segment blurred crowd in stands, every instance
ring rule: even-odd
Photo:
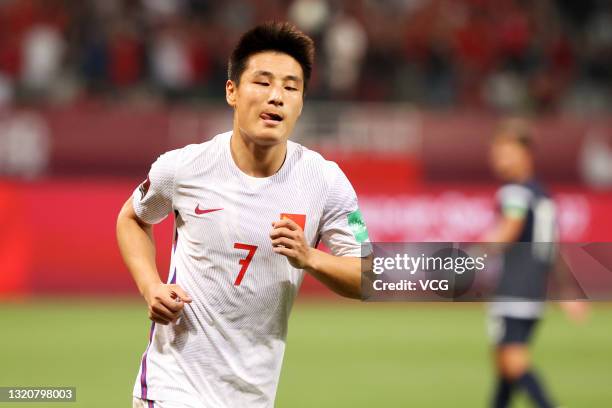
[[[222,0],[0,0],[0,106],[72,103],[97,99],[147,103],[173,101],[223,100],[228,54],[242,32],[259,22],[270,20],[290,20],[314,38],[318,47],[316,64],[308,98],[328,100],[409,102],[427,108],[472,108],[511,111],[570,111],[587,113],[612,111],[612,0]]]

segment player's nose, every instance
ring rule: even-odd
[[[271,86],[270,92],[268,100],[268,103],[278,107],[279,106],[283,106],[283,102],[282,91],[280,87],[276,86]]]

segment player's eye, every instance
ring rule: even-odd
[[[291,91],[297,91],[298,89],[294,87],[286,86],[285,89]]]
[[[256,81],[253,83],[263,86],[269,86],[269,83],[266,82]]]

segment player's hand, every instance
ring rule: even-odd
[[[563,301],[559,303],[560,307],[564,310],[569,319],[576,323],[583,323],[587,320],[589,312],[589,306],[587,302],[581,301]]]
[[[308,268],[309,262],[309,257],[312,249],[306,242],[303,231],[298,224],[287,218],[272,223],[273,230],[269,233],[272,241],[273,252],[286,256],[290,264],[294,267],[300,269]]]
[[[191,297],[179,286],[175,284],[156,283],[148,287],[144,295],[145,300],[148,305],[149,318],[155,322],[164,325],[174,322],[178,319],[185,304],[192,301]]]

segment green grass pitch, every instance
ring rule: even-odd
[[[366,304],[355,302],[308,302],[296,303],[291,319],[283,370],[275,406],[296,408],[307,407],[485,407],[492,385],[490,351],[485,329],[483,305],[469,304]],[[60,408],[131,407],[131,392],[141,355],[147,343],[148,324],[143,303],[112,298],[108,300],[55,300],[0,303],[0,386],[77,386],[77,403],[23,404],[0,403],[0,408],[16,407],[23,408],[48,406]],[[612,407],[612,306],[605,304],[595,304],[587,324],[576,326],[566,320],[556,306],[551,306],[535,337],[534,356],[536,367],[553,394],[565,408]],[[528,407],[527,399],[519,397],[514,407]]]

